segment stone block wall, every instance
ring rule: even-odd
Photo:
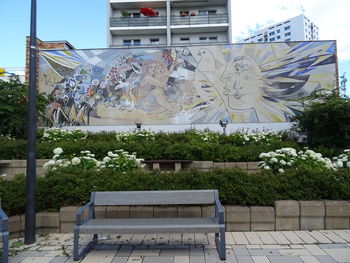
[[[275,202],[274,207],[244,206],[225,206],[225,215],[226,231],[255,231],[294,230],[350,229],[350,201],[306,201],[282,200]],[[101,206],[95,208],[95,214],[96,218],[164,218],[197,217],[214,217],[214,206],[202,205],[204,206]],[[80,208],[76,206],[62,207],[59,212],[52,213],[46,212],[37,213],[36,218],[37,227],[39,233],[72,233],[76,218],[75,212]],[[23,234],[25,223],[25,215],[9,216],[9,229],[12,237],[19,237]],[[83,215],[83,219],[87,219],[87,209]]]

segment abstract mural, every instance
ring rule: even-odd
[[[335,41],[305,41],[299,42],[241,44],[156,48],[138,48],[87,50],[44,50],[39,52],[39,90],[47,95],[50,101],[46,114],[54,126],[105,125],[127,125],[139,122],[146,124],[217,124],[219,120],[226,119],[229,123],[246,122],[287,122],[302,110],[301,100],[316,90],[327,89],[334,89],[337,85]]]

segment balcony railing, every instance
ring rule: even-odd
[[[209,24],[215,24],[228,23],[228,15],[227,13],[223,13],[221,14],[213,14],[205,15],[185,16],[172,16],[171,19],[171,25],[188,25]]]
[[[110,27],[130,27],[153,26],[166,26],[166,16],[156,16],[154,17],[130,17],[110,18]],[[228,13],[223,13],[221,14],[198,15],[194,16],[171,16],[171,25],[189,25],[210,24],[217,24],[228,23]]]
[[[110,18],[110,26],[113,27],[131,27],[152,26],[166,26],[166,16],[157,16],[153,17],[128,17],[114,18]]]

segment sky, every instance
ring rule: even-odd
[[[239,40],[247,37],[257,29],[288,19],[303,13],[319,27],[320,40],[337,40],[337,47],[339,66],[339,76],[345,72],[350,83],[350,21],[349,16],[350,0],[263,0],[256,0],[244,1],[232,0],[233,36],[234,40]],[[57,1],[37,0],[37,37],[45,41],[66,40],[78,49],[91,48],[106,48],[107,44],[106,29],[107,17],[106,0],[63,0]],[[30,35],[30,0],[0,0],[0,23],[1,27],[0,38],[0,67],[23,67],[25,63],[25,37]]]

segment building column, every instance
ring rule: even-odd
[[[167,46],[170,46],[171,44],[171,32],[170,27],[171,15],[170,4],[170,0],[166,0],[166,10],[167,26]]]

